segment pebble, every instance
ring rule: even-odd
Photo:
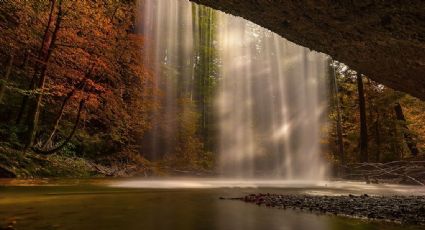
[[[255,204],[271,208],[276,207],[286,209],[297,209],[311,212],[350,216],[358,218],[365,218],[377,220],[386,220],[404,224],[425,225],[425,196],[372,196],[365,194],[358,196],[351,194],[344,196],[323,196],[301,195],[286,195],[268,194],[252,194],[239,198],[231,198],[233,199]]]

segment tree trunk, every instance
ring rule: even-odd
[[[47,54],[48,50],[50,47],[50,28],[52,27],[53,19],[54,12],[56,4],[56,0],[50,0],[51,2],[51,6],[48,21],[47,25],[46,25],[43,37],[42,44],[39,51],[39,56],[40,58]]]
[[[58,129],[60,121],[61,121],[64,111],[65,107],[68,102],[73,96],[77,90],[83,90],[85,86],[86,80],[86,78],[85,78],[71,91],[70,91],[64,99],[60,110],[55,120],[53,129],[51,133],[48,138],[42,146],[43,150],[51,145],[51,141],[56,133]]]
[[[392,138],[390,142],[391,142],[391,150],[393,154],[393,155],[397,157],[396,159],[398,160],[402,160],[404,158],[400,143],[399,142],[399,134],[397,125],[397,121],[394,119],[392,119],[391,126],[391,136]]]
[[[26,138],[26,145],[25,143],[26,148],[31,147],[34,142],[38,124],[41,106],[41,104],[43,97],[43,91],[45,83],[46,77],[47,68],[47,64],[53,51],[61,23],[63,14],[62,9],[62,1],[59,1],[58,10],[58,14],[57,12],[55,27],[53,33],[45,38],[41,54],[42,55],[42,59],[45,63],[42,68],[39,79],[38,78],[37,89],[42,90],[36,96],[35,101],[33,106],[29,112],[28,121],[28,128]],[[55,7],[54,2],[56,1],[52,1],[52,7]]]
[[[340,101],[339,96],[339,90],[337,80],[335,67],[333,67],[333,82],[332,80],[333,86],[334,95],[335,105],[336,103],[337,117],[336,128],[337,134],[338,152],[341,165],[345,165],[345,161],[344,146],[343,139],[342,122],[342,118]]]
[[[406,123],[406,120],[404,115],[403,110],[400,104],[398,103],[397,102],[394,108],[396,115],[398,121],[402,122],[403,134],[405,141],[412,155],[413,156],[417,156],[419,152],[418,148],[417,147],[417,143],[416,141],[411,134],[408,127]]]
[[[25,94],[23,97],[19,111],[15,122],[16,125],[19,125],[21,122],[27,106],[29,98],[29,96]],[[26,77],[30,75],[29,70],[29,65],[31,53],[30,51],[27,51],[26,57],[23,68],[24,70],[25,76],[23,77]],[[30,82],[28,89],[31,90],[35,87],[34,86],[35,77],[33,76]]]
[[[362,76],[359,73],[357,76],[357,84],[359,101],[360,119],[360,161],[363,162],[368,162],[368,136],[367,132],[366,113],[365,98],[364,93]]]
[[[381,153],[381,142],[380,125],[380,115],[378,111],[376,111],[377,116],[375,124],[375,138],[377,147],[376,154],[376,162],[380,163]]]
[[[72,90],[65,98],[62,103],[62,105],[57,117],[56,118],[55,120],[53,129],[51,133],[42,146],[43,150],[51,145],[51,141],[53,137],[56,133],[58,129],[60,121],[61,121],[64,111],[66,105],[69,100],[73,95],[75,92],[75,90]]]
[[[14,59],[14,55],[12,54],[10,57],[9,62],[7,66],[6,71],[4,78],[3,77],[4,82],[0,82],[0,103],[2,103],[3,97],[6,89],[6,85],[10,77],[12,71]]]
[[[51,4],[50,11],[47,24],[45,28],[45,29],[41,46],[37,57],[36,56],[37,62],[42,62],[42,61],[46,55],[45,50],[46,52],[46,47],[50,47],[50,30],[52,26],[54,14],[54,12],[56,4],[56,0],[51,0]],[[30,96],[28,95],[24,95],[17,118],[16,123],[18,125],[21,123],[22,119],[30,101]],[[30,82],[28,89],[30,90],[34,90],[36,86],[37,74],[38,76],[40,65],[43,66],[48,63],[37,63],[36,68]],[[31,122],[28,114],[27,120],[27,124],[31,123]],[[31,111],[35,109],[35,106],[32,106]],[[27,142],[31,142],[28,139]],[[47,52],[48,50],[50,48],[47,48]]]
[[[82,99],[80,102],[76,120],[73,128],[71,132],[64,142],[58,146],[53,149],[49,150],[42,150],[35,147],[30,148],[35,152],[41,154],[52,154],[62,149],[70,142],[74,135],[80,122],[81,118],[81,114],[85,104],[86,99]]]

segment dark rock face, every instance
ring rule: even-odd
[[[352,1],[347,0],[209,0],[189,0],[212,7],[234,15],[240,16],[271,30],[291,41],[317,51],[331,55],[334,59],[343,62],[352,68],[376,81],[395,89],[406,92],[421,99],[425,100],[425,0],[391,0],[387,1],[373,0]]]

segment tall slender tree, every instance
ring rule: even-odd
[[[35,100],[29,112],[27,122],[28,120],[28,128],[26,136],[26,141],[25,146],[27,148],[32,146],[35,138],[40,114],[41,104],[43,97],[43,92],[46,80],[46,76],[48,65],[49,60],[53,51],[55,44],[61,25],[63,15],[62,6],[62,0],[58,0],[56,4],[56,0],[52,0],[51,5],[52,9],[49,16],[49,21],[47,25],[45,35],[43,39],[43,44],[38,59],[42,61],[42,66],[40,70],[35,72],[38,74],[38,81],[36,86],[39,91],[35,96]],[[54,25],[54,29],[52,33],[50,30],[52,25],[53,13],[56,7],[57,9],[57,13]]]
[[[340,160],[341,165],[344,165],[345,163],[344,145],[343,140],[342,119],[341,107],[340,102],[339,91],[337,79],[336,74],[335,63],[332,63],[332,85],[333,98],[337,113],[336,127],[337,135],[338,149],[338,153]]]
[[[357,74],[357,79],[358,98],[359,102],[360,122],[360,161],[363,162],[368,162],[368,134],[367,130],[366,111],[366,104],[364,92],[364,88],[362,76],[361,74]]]
[[[216,13],[210,8],[202,6],[193,6],[192,10],[194,22],[194,42],[196,50],[195,56],[194,93],[194,97],[198,110],[200,113],[199,130],[198,132],[202,138],[208,149],[211,149],[213,144],[208,142],[214,138],[211,138],[212,129],[211,126],[214,121],[212,113],[214,88],[216,85],[217,69],[216,62],[217,56],[214,42],[216,35]]]
[[[7,66],[5,76],[4,74],[3,82],[0,82],[0,103],[2,103],[3,97],[6,89],[6,85],[10,77],[12,71],[14,59],[14,55],[10,55],[10,57],[9,62]]]
[[[403,114],[403,109],[400,104],[401,103],[396,103],[396,104],[394,107],[394,108],[396,115],[397,120],[401,122],[403,130],[402,130],[405,141],[409,149],[412,156],[417,156],[419,152],[418,148],[417,147],[417,143],[416,141],[411,134],[409,129],[406,123],[406,119],[404,113]]]

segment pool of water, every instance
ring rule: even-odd
[[[391,230],[406,229],[424,229],[418,226],[406,226],[390,223],[378,222],[327,215],[318,215],[311,213],[262,207],[238,201],[226,200],[220,200],[219,197],[237,197],[252,193],[286,193],[329,195],[351,194],[392,195],[400,194],[409,195],[425,195],[424,189],[420,187],[385,185],[366,185],[358,183],[338,182],[303,183],[295,182],[269,181],[251,181],[198,179],[192,180],[180,180],[38,180],[32,181],[6,180],[0,181],[0,229],[5,228],[10,225],[15,229],[148,229],[221,229],[238,230],[265,229],[269,230],[278,229],[295,229],[299,230],[310,229],[320,230],[329,229],[387,229]]]

